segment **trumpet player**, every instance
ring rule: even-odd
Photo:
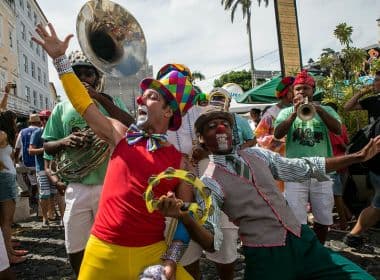
[[[315,80],[308,74],[305,69],[296,76],[293,86],[294,93],[293,106],[283,109],[279,114],[275,122],[275,127],[274,134],[275,138],[280,139],[286,136],[286,157],[292,158],[301,157],[318,156],[329,157],[333,156],[332,149],[328,133],[330,131],[336,134],[340,135],[341,131],[341,122],[339,116],[331,107],[327,106],[317,105],[312,102],[315,89]],[[314,219],[314,224],[313,228],[320,242],[324,244],[328,230],[328,226],[333,223],[332,216],[332,210],[334,203],[333,198],[332,181],[320,182],[313,179],[309,179],[301,183],[289,182],[285,182],[285,196],[295,215],[301,224],[307,224],[307,203],[310,202]],[[303,104],[306,98],[307,105]]]

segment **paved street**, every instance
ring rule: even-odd
[[[11,267],[17,273],[17,279],[73,279],[72,271],[66,257],[64,246],[64,238],[63,229],[53,222],[50,228],[42,228],[41,223],[34,217],[24,222],[18,224],[22,227],[15,228],[15,237],[21,241],[22,247],[29,250],[28,260],[21,264]],[[376,279],[380,279],[380,231],[374,231],[370,230],[367,235],[369,242],[367,246],[359,250],[349,248],[340,241],[346,232],[331,231],[329,237],[328,246],[335,250],[341,251],[345,256],[357,263],[372,274]],[[215,267],[207,260],[203,259],[201,264],[204,275],[204,280],[217,280]],[[242,255],[238,261],[236,267],[236,275],[235,279],[243,279],[244,262]]]

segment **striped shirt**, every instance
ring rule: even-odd
[[[287,182],[300,182],[305,181],[311,178],[315,178],[319,181],[327,181],[330,179],[325,172],[325,158],[321,157],[289,158],[285,158],[274,152],[257,147],[252,147],[244,150],[247,153],[255,155],[264,161],[268,166],[273,176],[277,180],[281,180]],[[214,210],[213,214],[209,217],[205,226],[207,228],[214,232],[214,245],[215,251],[219,249],[223,239],[223,236],[220,227],[220,218],[221,210],[224,200],[224,195],[221,186],[213,179],[204,175],[200,178],[203,182],[211,191]],[[209,156],[210,161],[225,168],[232,173],[235,174],[234,165],[229,161],[227,161],[225,155],[216,155],[214,154]],[[204,206],[203,202],[198,195],[196,198],[199,205]],[[238,154],[234,153],[233,156],[237,157],[243,160]]]

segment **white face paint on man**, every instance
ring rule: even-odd
[[[143,105],[139,105],[138,108],[138,112],[136,124],[141,130],[143,128],[145,123],[147,122],[148,118],[148,110],[147,106]]]

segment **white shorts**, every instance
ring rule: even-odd
[[[223,239],[220,250],[212,253],[206,252],[205,253],[206,258],[214,262],[222,264],[227,264],[232,263],[236,260],[238,256],[237,251],[238,229],[233,223],[229,222],[228,218],[222,211],[221,220],[221,230],[223,235]],[[192,240],[191,240],[187,249],[185,253],[180,262],[184,266],[190,265],[201,258],[203,250],[199,244]]]
[[[85,185],[77,183],[69,183],[65,192],[65,200],[66,206],[63,218],[65,233],[65,244],[67,253],[72,254],[84,250],[97,212],[99,200],[102,189],[102,185]]]
[[[315,222],[324,225],[329,225],[333,224],[332,211],[334,205],[333,192],[332,186],[334,182],[330,181],[319,182],[315,179],[311,179],[302,183],[290,182],[285,182],[285,197],[288,203],[296,217],[301,224],[307,224],[307,203],[310,201],[312,212]]]
[[[0,228],[0,272],[4,271],[5,270],[10,267],[9,261],[5,245],[2,232]]]

